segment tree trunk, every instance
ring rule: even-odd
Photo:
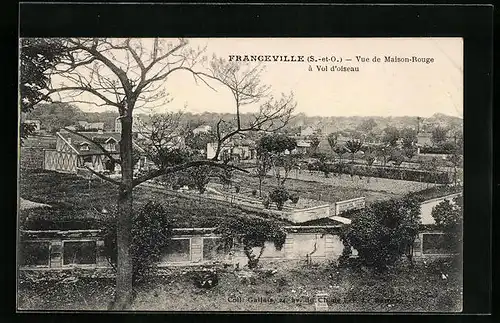
[[[262,197],[262,183],[263,179],[262,176],[259,176],[259,197]]]
[[[121,119],[122,123],[122,131],[120,145],[120,152],[122,164],[121,167],[122,176],[118,201],[117,236],[117,247],[118,251],[117,258],[117,270],[115,294],[115,300],[112,309],[117,310],[122,310],[129,309],[132,303],[133,281],[133,265],[131,251],[131,236],[133,209],[132,206],[132,188],[133,174],[132,151],[132,117],[128,116]]]

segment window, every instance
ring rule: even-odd
[[[115,143],[107,143],[105,149],[108,151],[116,151],[116,147]]]
[[[77,264],[81,265],[85,265],[96,264],[96,254],[97,250],[95,241],[63,241],[63,265]]]
[[[83,159],[84,164],[87,163],[91,163],[92,165],[92,156],[84,156]]]
[[[50,254],[50,242],[33,241],[23,242],[21,248],[20,262],[22,266],[49,266]]]
[[[89,144],[87,143],[84,143],[80,144],[80,150],[83,151],[88,151],[89,149]]]
[[[218,259],[224,256],[228,252],[230,248],[230,244],[222,238],[217,237],[203,238],[203,260],[211,260]]]
[[[163,253],[164,254],[161,260],[163,262],[182,262],[191,260],[191,240],[188,238],[172,238],[169,242]]]

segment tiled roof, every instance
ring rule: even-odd
[[[76,150],[82,155],[89,155],[104,154],[102,150],[96,144],[89,140],[87,140],[80,136],[63,130],[61,130],[58,134],[67,142]],[[81,132],[81,134],[90,139],[95,141],[104,146],[105,143],[109,138],[113,138],[118,143],[121,138],[121,134],[114,132]],[[89,150],[80,150],[80,145],[83,143],[88,143],[89,147]],[[118,144],[116,144],[114,153],[119,153],[120,148]]]

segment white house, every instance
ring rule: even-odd
[[[192,131],[194,133],[192,134],[206,133],[210,132],[212,128],[211,126],[207,125],[203,125],[196,128]]]

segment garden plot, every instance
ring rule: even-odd
[[[291,173],[284,186],[292,193],[297,193],[300,197],[300,199],[304,198],[323,201],[332,204],[336,202],[362,197],[365,197],[367,203],[401,197],[410,192],[416,192],[426,188],[428,184],[387,179],[371,178],[368,184],[366,179],[352,178],[348,175],[343,175],[342,178],[325,178],[318,175],[312,180],[295,179],[295,175]],[[235,185],[239,186],[243,189],[251,190],[259,188],[259,180],[256,176],[235,174]],[[273,177],[269,176],[264,179],[262,185],[263,196],[278,187],[277,180]]]

